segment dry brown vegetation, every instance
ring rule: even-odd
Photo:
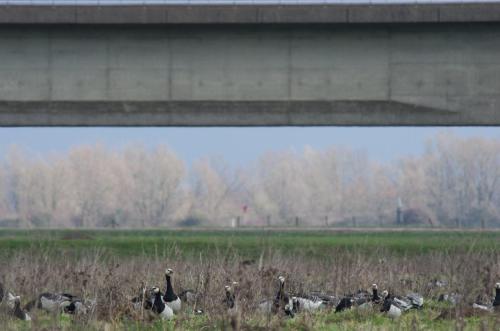
[[[266,298],[272,298],[277,288],[276,278],[280,275],[287,276],[287,291],[298,295],[316,291],[340,296],[360,289],[369,289],[372,283],[377,283],[381,289],[389,289],[394,293],[404,294],[408,291],[417,291],[423,295],[429,305],[443,292],[456,292],[464,295],[464,300],[456,307],[441,307],[421,313],[429,320],[441,318],[460,322],[466,317],[481,315],[467,308],[479,296],[493,296],[493,286],[500,278],[500,255],[490,252],[453,253],[439,252],[410,256],[367,254],[343,251],[320,259],[276,253],[266,253],[260,259],[250,260],[242,258],[235,254],[216,254],[209,258],[186,258],[173,254],[167,259],[155,257],[112,258],[100,251],[88,252],[77,259],[62,252],[56,257],[47,255],[42,252],[31,251],[17,254],[13,257],[0,262],[1,278],[5,286],[20,295],[24,304],[43,291],[58,292],[63,291],[73,293],[85,298],[97,299],[98,304],[95,313],[78,318],[75,325],[83,327],[105,323],[116,325],[125,321],[140,321],[146,325],[151,325],[150,315],[131,310],[130,298],[140,292],[141,284],[164,287],[163,272],[167,266],[175,270],[173,281],[177,293],[184,289],[193,289],[202,294],[196,304],[196,308],[202,308],[206,313],[201,325],[216,329],[229,326],[223,303],[224,285],[238,280],[242,328],[285,328],[286,317],[268,319],[257,313],[255,308],[259,301]],[[177,318],[173,324],[182,329],[193,316],[189,314],[193,306],[185,307],[185,313]],[[429,282],[435,279],[447,280],[450,285],[445,288],[429,287]],[[307,328],[314,328],[314,319],[297,318]],[[37,329],[37,319],[43,319],[46,314],[38,311],[34,313],[33,329]],[[333,321],[332,325],[342,325],[343,321]]]

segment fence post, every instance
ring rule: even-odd
[[[267,215],[267,226],[270,227],[271,225],[271,216],[269,215]]]
[[[240,223],[241,217],[239,216],[237,216],[236,221],[236,227],[239,228],[240,227]]]
[[[297,215],[295,218],[295,226],[298,227],[299,227],[299,218]]]
[[[328,215],[326,215],[325,218],[325,226],[328,227],[329,225]]]

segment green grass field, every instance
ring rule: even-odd
[[[217,231],[213,230],[201,231],[174,230],[40,230],[0,230],[0,253],[4,256],[29,249],[39,249],[49,252],[62,250],[77,253],[91,249],[101,249],[114,256],[138,256],[149,255],[165,257],[174,249],[184,255],[204,253],[208,255],[227,251],[236,252],[241,256],[252,258],[259,256],[264,250],[271,250],[286,254],[294,255],[298,252],[315,257],[323,257],[334,251],[358,251],[362,253],[370,252],[374,250],[385,251],[390,254],[422,254],[435,251],[443,252],[450,251],[454,252],[485,251],[500,252],[500,232],[437,232],[433,231],[405,232],[344,232],[322,231],[290,231],[286,232],[270,231]]]
[[[107,330],[212,330],[231,329],[224,308],[220,308],[224,284],[234,279],[251,287],[242,290],[246,307],[241,319],[241,330],[479,330],[500,330],[500,314],[485,314],[469,311],[468,301],[458,308],[435,300],[441,289],[427,289],[427,283],[435,277],[443,277],[451,282],[448,291],[461,290],[464,284],[471,300],[478,294],[492,295],[491,284],[500,280],[500,232],[414,231],[317,231],[197,230],[163,230],[0,230],[0,280],[16,289],[25,302],[41,291],[59,289],[95,297],[106,307],[110,299],[104,294],[111,287],[116,292],[114,302],[120,302],[119,307],[110,310],[114,315],[101,314],[83,319],[67,315],[51,316],[42,312],[34,312],[34,321],[26,322],[0,316],[0,330]],[[299,314],[293,319],[278,316],[266,317],[255,312],[255,302],[275,291],[274,282],[278,274],[287,275],[290,292],[321,289],[330,290],[338,295],[369,286],[374,282],[400,293],[411,290],[425,294],[425,309],[407,313],[395,321],[383,316],[378,310],[362,311],[354,310],[338,314],[330,310],[312,314]],[[145,320],[132,317],[127,312],[128,298],[142,281],[146,280],[149,284],[163,282],[162,273],[167,263],[178,271],[175,286],[185,288],[202,288],[215,299],[204,299],[200,304],[209,312],[204,316],[195,316],[189,313],[190,306],[172,321]],[[444,318],[438,318],[445,311],[451,312]],[[58,277],[50,276],[53,271]]]

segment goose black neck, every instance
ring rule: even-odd
[[[280,285],[276,298],[278,300],[282,299],[284,295],[284,282],[280,282]]]
[[[173,301],[177,299],[177,297],[174,292],[171,282],[171,277],[170,275],[166,275],[166,279],[167,287],[166,292],[164,297],[167,302],[169,302]]]
[[[161,293],[162,292],[159,292],[155,294],[153,306],[152,308],[155,313],[160,313],[165,309],[165,305],[162,300]]]
[[[389,311],[392,304],[392,300],[389,298],[389,294],[384,300],[381,310],[381,312],[387,312]]]
[[[494,301],[494,305],[496,306],[500,306],[500,288],[496,288],[496,295]]]
[[[0,283],[0,304],[3,300],[4,294],[4,290],[3,285],[4,284]]]
[[[21,319],[24,319],[24,313],[21,308],[20,306],[20,302],[16,300],[14,308],[14,315],[17,317]]]
[[[374,288],[372,292],[373,293],[372,297],[372,301],[376,301],[380,300],[380,297],[378,295],[378,289]]]
[[[234,294],[231,294],[230,291],[226,291],[226,301],[229,309],[234,307],[235,300],[235,298]]]

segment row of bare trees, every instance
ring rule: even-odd
[[[425,152],[421,156],[404,158],[389,164],[379,164],[368,159],[365,153],[334,147],[320,151],[308,148],[299,153],[288,151],[267,153],[254,163],[243,168],[235,168],[219,158],[202,158],[189,167],[171,150],[166,147],[151,149],[140,146],[131,146],[121,151],[111,151],[100,145],[77,147],[65,154],[34,158],[14,147],[0,159],[0,226],[44,227],[152,227],[183,225],[229,225],[232,219],[237,218],[245,225],[287,224],[298,218],[304,225],[343,224],[355,218],[359,223],[378,225],[394,223],[398,199],[402,200],[405,209],[415,210],[436,225],[459,224],[466,226],[476,226],[481,223],[490,226],[500,226],[500,140],[477,138],[464,139],[448,133],[439,135],[428,141]]]

